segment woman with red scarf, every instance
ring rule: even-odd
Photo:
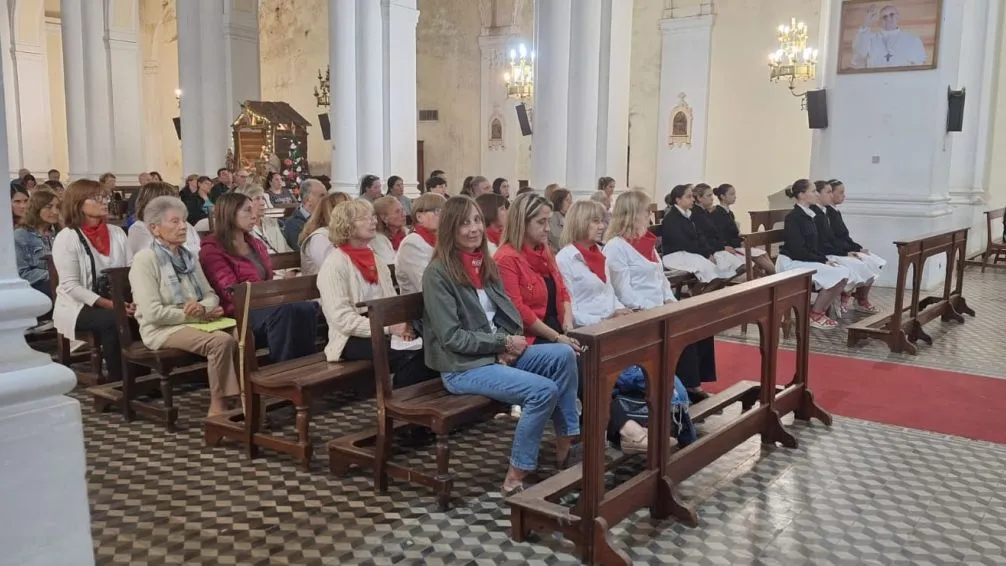
[[[129,266],[132,257],[125,233],[119,226],[107,224],[109,195],[97,181],[81,179],[69,184],[63,197],[62,210],[65,228],[56,235],[52,247],[52,256],[59,279],[53,313],[53,321],[58,333],[72,341],[78,333],[91,332],[100,340],[109,380],[120,380],[122,374],[120,345],[112,301],[108,292],[107,277],[103,273],[106,269]],[[131,303],[126,310],[132,316],[136,308]]]
[[[402,240],[395,259],[395,274],[401,294],[413,293],[422,291],[423,274],[432,259],[436,243],[440,213],[446,201],[444,197],[438,194],[428,192],[413,201],[414,224],[413,231]]]
[[[525,193],[516,198],[508,214],[507,223],[499,249],[493,257],[498,266],[505,290],[519,311],[528,343],[560,343],[569,345],[578,353],[581,348],[578,342],[564,333],[573,328],[573,315],[569,295],[549,246],[550,219],[553,208],[547,199],[532,193]]]
[[[487,193],[477,197],[476,200],[482,214],[485,227],[485,233],[490,254],[495,254],[495,252],[501,244],[503,229],[507,222],[508,214],[510,203],[503,195],[495,193]]]
[[[406,215],[400,200],[393,196],[385,196],[374,201],[373,206],[377,221],[377,233],[369,246],[377,253],[380,260],[387,265],[393,264],[396,258],[396,254],[408,232],[407,228]]]

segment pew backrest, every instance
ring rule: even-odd
[[[987,247],[992,248],[995,243],[995,238],[994,233],[999,234],[1003,237],[998,244],[1006,243],[1006,222],[1003,222],[1006,215],[1006,208],[993,209],[985,212],[986,221]],[[1000,220],[1003,224],[1003,228],[1001,232],[993,232],[993,225],[995,220]]]
[[[745,260],[745,269],[748,281],[755,278],[752,249],[763,249],[770,259],[774,262],[776,258],[773,254],[774,245],[784,241],[784,229],[774,229],[761,232],[755,232],[741,235],[742,243],[744,248]]]
[[[258,370],[254,333],[250,328],[250,312],[262,308],[266,308],[294,302],[315,300],[321,296],[317,288],[317,275],[311,275],[284,279],[259,282],[245,282],[231,287],[234,294],[234,316],[243,358],[246,375]]]
[[[366,302],[367,312],[370,321],[373,352],[373,361],[379,406],[393,398],[394,394],[390,371],[388,343],[384,338],[384,328],[397,324],[423,319],[423,297],[421,292],[373,300]]]
[[[300,268],[301,264],[301,259],[299,251],[279,253],[270,255],[270,261],[274,271],[289,269]]]
[[[117,331],[121,347],[126,348],[139,338],[134,332],[126,310],[126,304],[132,302],[131,285],[129,279],[130,267],[117,267],[104,270],[108,277],[110,285],[111,300],[113,304],[113,311],[116,321]]]
[[[751,222],[751,232],[757,232],[761,229],[768,230],[774,229],[776,225],[783,222],[786,216],[792,209],[772,209],[774,210],[749,211]]]

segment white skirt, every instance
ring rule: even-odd
[[[829,255],[828,258],[846,267],[850,271],[851,277],[848,284],[853,288],[859,287],[868,284],[874,280],[876,276],[867,264],[859,258],[847,256]]]
[[[879,256],[871,253],[855,252],[860,259],[867,265],[875,277],[879,277],[882,270],[886,265],[886,260]]]
[[[837,266],[832,266],[827,264],[816,262],[795,261],[784,255],[780,254],[777,259],[776,264],[776,268],[778,272],[783,272],[789,270],[804,268],[817,270],[812,277],[814,284],[821,289],[830,289],[844,280],[850,280],[852,275],[847,267],[841,265]]]
[[[679,251],[663,256],[663,264],[666,269],[678,270],[694,274],[700,282],[707,283],[716,279],[730,279],[736,275],[735,269],[726,269],[699,255],[683,251]]]
[[[737,270],[745,267],[745,256],[725,251],[719,251],[714,253],[713,260],[717,267],[723,270],[736,274]]]

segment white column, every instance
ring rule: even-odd
[[[16,74],[13,78],[16,90],[18,114],[12,117],[19,131],[21,161],[18,165],[35,172],[47,171],[52,165],[52,123],[46,41],[44,23],[44,5],[20,3],[17,16],[19,22],[27,21],[38,22],[33,26],[27,27],[22,24],[15,25],[13,36],[14,42],[14,66]]]
[[[73,179],[90,174],[91,170],[88,151],[87,116],[84,93],[85,87],[84,70],[82,5],[80,0],[62,0],[60,4],[61,12],[62,44],[69,169],[68,176]]]
[[[198,23],[202,37],[199,44],[198,63],[200,72],[198,98],[202,107],[202,165],[199,171],[212,177],[216,174],[217,169],[225,165],[227,150],[230,146],[230,124],[235,116],[229,116],[230,102],[228,95],[231,76],[225,64],[226,58],[224,36],[225,22],[223,5],[229,0],[199,0],[200,19]]]
[[[157,155],[157,160],[146,163],[144,147],[148,139],[158,137],[144,131],[144,105],[141,74],[142,64],[139,42],[139,0],[116,0],[111,6],[109,26],[109,55],[113,103],[115,108],[114,131],[116,174],[131,179],[146,169],[163,169],[161,156]]]
[[[176,139],[173,130],[173,126],[170,122],[164,121],[163,102],[169,99],[173,105],[175,99],[168,98],[166,94],[159,95],[162,88],[160,81],[160,64],[155,60],[146,60],[143,65],[143,93],[147,94],[144,106],[144,121],[145,129],[150,129],[153,133],[145,139],[144,148],[144,162],[149,164],[153,167],[161,167],[159,163],[164,160],[164,140],[168,138],[162,133],[166,130],[171,132],[171,139]],[[183,171],[183,176],[187,174]]]
[[[230,79],[226,82],[228,106],[226,110],[227,122],[226,135],[229,140],[231,136],[230,125],[240,112],[242,103],[249,100],[256,101],[261,100],[261,89],[259,43],[258,2],[251,2],[236,0],[225,0],[224,7],[223,42],[224,68]]]
[[[7,159],[8,167],[14,169],[0,170],[11,175],[11,179],[15,176],[22,160],[21,155],[20,129],[16,117],[20,115],[17,103],[17,93],[16,80],[6,80],[4,86],[6,90],[4,94],[6,115],[14,117],[7,125],[6,131],[0,131],[0,137],[5,141],[4,145],[7,153],[3,157]],[[0,2],[0,66],[5,77],[16,77],[13,54],[14,37],[13,22],[9,9],[10,5],[8,2]]]
[[[205,167],[205,158],[203,127],[204,126],[202,96],[201,44],[203,38],[200,29],[201,9],[198,3],[182,1],[176,4],[178,47],[179,88],[182,92],[180,102],[182,165],[183,174],[216,174]]]
[[[112,111],[108,43],[108,29],[104,2],[82,1],[82,23],[87,33],[83,33],[84,94],[86,113],[86,130],[85,137],[88,150],[89,175],[96,176],[107,171],[116,171],[114,147],[114,117]],[[81,96],[79,92],[72,96]],[[123,116],[120,120],[129,119]]]
[[[565,186],[571,190],[576,198],[589,196],[596,188],[597,154],[598,140],[599,84],[602,0],[578,0],[572,4],[569,56],[569,71],[568,136]]]
[[[596,177],[606,176],[614,178],[618,187],[627,187],[627,178],[631,53],[633,8],[634,0],[603,0],[599,85],[599,99]]]
[[[551,183],[566,184],[566,166],[567,158],[570,52],[571,0],[550,0],[534,2],[536,57],[534,105],[533,104],[531,185],[540,190]]]
[[[418,165],[417,144],[418,134],[416,56],[416,28],[419,16],[416,0],[381,0],[384,24],[383,42],[385,54],[383,69],[383,87],[385,95],[384,128],[385,157],[384,168],[387,175],[397,175],[402,176],[407,194],[418,196],[417,183],[424,181],[418,178]]]
[[[359,175],[374,174],[384,179],[386,173],[384,169],[385,159],[384,124],[384,51],[381,0],[357,0],[357,100],[359,119],[357,124],[358,156],[357,154]]]
[[[352,0],[329,0],[329,36],[331,75],[331,86],[329,115],[331,130],[332,160],[331,175],[333,190],[355,194],[359,180],[357,150],[357,89],[356,72],[357,66],[356,43],[356,3]]]
[[[75,377],[70,369],[52,362],[50,356],[30,349],[24,339],[24,329],[34,324],[35,318],[49,309],[50,301],[18,277],[15,262],[10,207],[0,207],[0,455],[0,502],[0,525],[0,546],[3,550],[3,562],[11,564],[58,564],[70,566],[90,566],[94,564],[87,493],[82,423],[79,402],[64,395],[75,386]],[[6,138],[0,135],[0,171],[8,170]],[[4,104],[0,99],[0,133],[6,130]],[[0,97],[4,96],[4,69],[0,65]]]
[[[712,26],[715,18],[697,6],[694,12],[661,20],[662,46],[657,139],[657,174],[653,197],[661,204],[664,197],[675,185],[702,181],[705,176]],[[689,145],[672,145],[670,139],[673,108],[680,106],[690,108],[692,118],[690,126],[691,138]]]

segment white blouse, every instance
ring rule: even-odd
[[[420,234],[413,232],[406,236],[401,243],[395,259],[395,275],[402,295],[422,291],[422,280],[424,271],[432,259],[434,248],[427,243]]]
[[[663,264],[653,262],[642,256],[631,244],[621,237],[615,237],[608,241],[602,250],[607,259],[607,267],[611,275],[609,279],[614,289],[616,297],[625,307],[633,309],[648,309],[677,300],[664,273]]]
[[[318,273],[326,258],[335,249],[329,238],[329,232],[328,228],[323,227],[315,230],[306,238],[300,246],[301,268],[301,275],[306,276],[314,275]]]
[[[383,234],[377,233],[374,239],[370,241],[370,246],[374,251],[380,261],[387,265],[394,264],[396,259],[396,253],[389,238]]]
[[[572,243],[561,249],[556,256],[557,265],[570,295],[574,325],[578,327],[597,323],[612,316],[616,310],[624,308],[623,304],[617,298],[613,287],[611,274],[606,261],[605,270],[607,281],[603,281],[591,271],[582,254]]]

